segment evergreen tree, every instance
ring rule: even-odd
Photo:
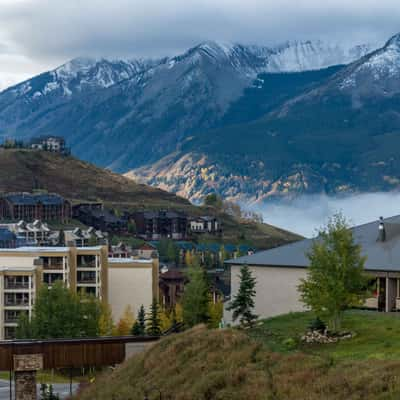
[[[239,318],[241,326],[252,326],[258,317],[253,313],[254,305],[254,296],[256,295],[255,284],[256,286],[256,281],[247,265],[241,266],[240,275],[240,284],[238,292],[229,306],[228,305],[228,310],[233,311],[232,318],[234,322]]]
[[[167,248],[167,257],[168,261],[177,264],[179,263],[179,250],[173,241],[174,240],[169,240],[169,242]]]
[[[151,336],[157,336],[161,335],[161,324],[159,306],[157,300],[154,298],[150,308],[150,312],[147,321],[148,322],[147,329],[147,333]]]
[[[202,323],[207,323],[209,319],[208,309],[209,293],[209,289],[205,275],[205,274],[201,267],[197,265],[189,269],[187,275],[189,281],[185,288],[182,301],[183,313],[183,320],[185,325],[189,327]]]
[[[143,305],[141,305],[137,315],[137,319],[132,329],[132,334],[136,336],[140,336],[145,335],[146,331],[146,327],[145,310]]]

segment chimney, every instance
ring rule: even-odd
[[[386,238],[386,232],[384,223],[383,218],[384,217],[380,217],[379,228],[378,227],[379,231],[378,240],[381,242],[385,242]]]

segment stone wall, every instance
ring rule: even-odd
[[[20,371],[15,373],[15,400],[37,400],[36,377],[36,371]]]

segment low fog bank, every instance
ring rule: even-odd
[[[357,225],[375,220],[382,216],[386,218],[395,215],[400,214],[400,193],[371,193],[367,194],[363,194],[340,197],[332,197],[324,195],[311,195],[303,196],[289,202],[283,202],[268,203],[262,206],[252,207],[253,210],[262,213],[265,222],[302,235],[306,237],[310,237],[314,236],[318,229],[325,224],[332,215],[338,212],[342,212],[351,225]]]

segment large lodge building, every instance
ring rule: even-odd
[[[72,211],[70,202],[57,194],[41,194],[19,193],[11,193],[0,196],[0,220],[25,220],[32,221],[36,220],[49,221],[56,221],[66,222],[71,219]]]

